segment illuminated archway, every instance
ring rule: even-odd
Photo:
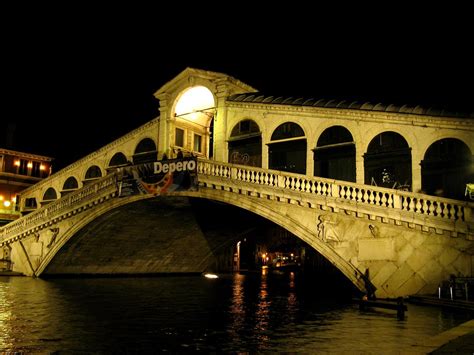
[[[183,91],[177,100],[174,110],[175,123],[174,140],[170,143],[174,151],[178,150],[203,156],[212,157],[213,121],[216,110],[216,106],[214,96],[210,90],[203,86],[194,86]]]

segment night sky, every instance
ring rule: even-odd
[[[301,8],[281,12],[278,17],[242,11],[223,12],[219,21],[190,11],[186,16],[173,10],[169,13],[142,9],[132,11],[124,5],[121,9],[103,9],[55,8],[53,13],[44,8],[12,9],[2,13],[1,35],[1,123],[0,147],[47,155],[55,158],[54,171],[99,148],[158,115],[158,102],[152,94],[188,66],[226,73],[268,94],[354,100],[442,107],[457,111],[474,111],[474,70],[472,64],[472,40],[468,23],[461,18],[450,24],[436,16],[422,23],[416,14],[407,18],[353,17],[350,12],[328,18],[320,12],[309,12]],[[34,10],[42,10],[41,17]]]

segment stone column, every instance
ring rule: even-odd
[[[171,116],[169,101],[169,94],[164,93],[160,95],[159,94],[158,98],[160,102],[160,109],[159,107],[160,115],[159,125],[158,140],[158,159],[161,159],[162,154],[166,153],[169,158],[171,158],[170,151],[170,145],[174,143],[174,134],[175,120]]]
[[[360,184],[364,184],[365,178],[364,159],[362,152],[360,152],[357,148],[357,144],[356,146],[355,158],[356,160],[355,164],[356,166],[356,183]]]
[[[226,97],[229,95],[227,86],[223,83],[218,83],[217,86],[216,96],[217,98],[217,113],[214,119],[214,149],[213,153],[214,157],[213,159],[217,161],[224,162],[228,162],[228,148],[226,140],[227,140],[227,108],[225,104]]]
[[[412,191],[416,193],[420,191],[422,187],[421,180],[421,167],[420,163],[423,158],[421,154],[415,149],[412,149],[411,153],[412,155],[412,160],[411,164],[412,172]]]

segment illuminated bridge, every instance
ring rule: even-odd
[[[375,286],[377,296],[385,297],[434,292],[440,283],[451,275],[472,276],[474,225],[472,213],[473,205],[465,195],[466,184],[473,181],[472,152],[474,148],[474,121],[470,116],[428,108],[267,96],[228,75],[188,68],[155,93],[160,102],[160,115],[156,118],[24,191],[21,196],[22,217],[0,229],[0,245],[4,259],[11,269],[32,276],[64,274],[135,274],[181,272],[203,272],[215,266],[221,250],[229,245],[227,233],[212,235],[201,228],[196,213],[195,201],[215,201],[223,206],[234,206],[248,211],[278,225],[306,243],[336,267],[360,290]],[[198,156],[197,173],[198,189],[185,189],[164,194],[132,194],[120,197],[123,170],[175,156]]]

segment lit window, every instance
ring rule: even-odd
[[[28,175],[28,161],[22,159],[21,161],[20,159],[20,166],[19,164],[18,174],[24,175]]]

